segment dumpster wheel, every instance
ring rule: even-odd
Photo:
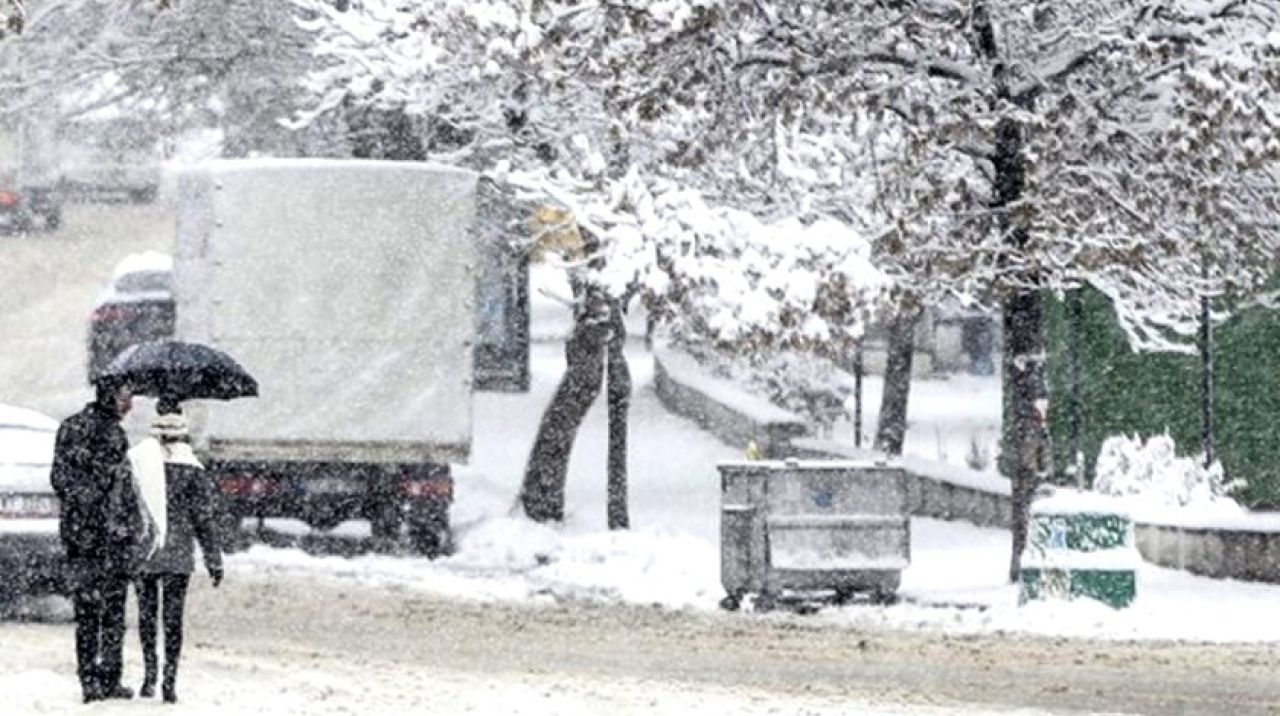
[[[719,607],[723,610],[730,611],[739,611],[741,607],[742,594],[731,593],[722,598],[719,603]]]

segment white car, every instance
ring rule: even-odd
[[[59,505],[49,479],[58,422],[36,411],[0,404],[0,576],[0,601],[22,595],[58,593],[64,591],[63,566],[63,550],[59,536]]]

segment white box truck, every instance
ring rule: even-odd
[[[416,546],[431,555],[449,549],[448,512],[453,490],[449,464],[467,460],[471,444],[472,351],[477,255],[474,227],[477,175],[455,168],[419,163],[343,160],[272,160],[218,160],[182,172],[178,184],[178,230],[174,266],[177,338],[217,346],[238,360],[260,382],[259,398],[189,406],[195,443],[223,497],[228,525],[247,517],[297,517],[322,530],[350,518],[370,519],[375,537],[396,538],[403,527]]]

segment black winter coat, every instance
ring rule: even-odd
[[[90,403],[84,409],[63,421],[58,430],[50,479],[61,504],[60,534],[73,578],[90,578],[99,574],[129,574],[136,564],[142,525],[138,499],[132,483],[131,468],[127,457],[128,441],[115,413],[97,403]]]
[[[191,574],[194,568],[194,543],[198,540],[207,569],[211,572],[221,568],[221,554],[214,513],[215,494],[212,482],[203,469],[192,465],[169,462],[165,464],[167,507],[167,530],[165,543],[158,552],[140,566],[139,571],[145,574]]]

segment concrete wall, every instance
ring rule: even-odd
[[[728,444],[745,446],[748,440],[754,439],[764,452],[765,457],[775,459],[790,457],[805,459],[870,459],[877,456],[872,453],[824,441],[805,439],[807,427],[798,416],[791,420],[763,420],[719,402],[696,387],[701,382],[668,370],[663,362],[662,353],[655,354],[655,389],[660,400],[668,410],[691,419]],[[969,485],[951,483],[937,476],[926,476],[903,465],[906,477],[908,514],[948,520],[964,520],[980,526],[1008,527],[1011,523],[1011,504],[1009,495],[985,490]]]
[[[790,442],[792,438],[804,435],[808,429],[804,421],[797,416],[786,418],[762,418],[716,400],[694,387],[695,381],[678,377],[664,365],[660,353],[655,353],[655,390],[659,399],[667,409],[674,413],[690,419],[728,444],[742,447],[744,451],[751,440],[762,450],[764,458],[775,459],[786,457],[790,454]]]
[[[1143,558],[1151,563],[1209,577],[1280,583],[1280,530],[1167,526],[1134,522],[1136,545]],[[694,387],[695,381],[673,378],[664,368],[659,355],[655,355],[655,383],[659,398],[670,411],[691,418],[729,444],[743,445],[754,438],[769,458],[834,459],[869,459],[876,457],[872,452],[809,437],[802,421],[761,421],[746,413],[726,407]],[[903,466],[906,479],[906,508],[909,515],[970,522],[974,525],[1007,528],[1012,524],[1010,495],[968,483],[961,479],[951,483],[932,466],[928,476],[907,461]]]
[[[1218,528],[1192,528],[1177,526],[1146,524],[1135,524],[1137,546],[1145,561],[1209,577],[1280,583],[1280,533]]]

